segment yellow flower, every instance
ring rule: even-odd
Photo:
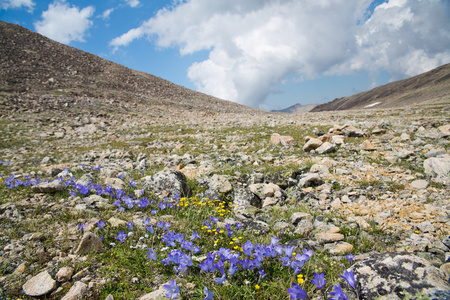
[[[219,243],[218,242],[218,240],[214,241],[215,244]]]
[[[419,231],[417,230],[414,232],[417,234],[419,234]]]
[[[223,232],[223,230],[221,230],[218,232],[222,234]]]
[[[259,285],[255,285],[255,289],[258,290],[260,289],[260,286]]]
[[[300,275],[297,275],[297,279],[299,285],[300,284],[304,283],[303,275],[302,274],[298,274]]]
[[[235,241],[238,239],[234,238],[231,240]]]
[[[231,245],[235,242],[232,241],[230,241],[229,244]]]
[[[242,240],[242,237],[238,237],[239,240]]]

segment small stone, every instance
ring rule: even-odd
[[[297,225],[294,231],[294,234],[298,234],[300,235],[307,236],[314,228],[314,227],[311,221],[307,219],[302,219]]]
[[[361,147],[360,145],[361,150],[370,151],[374,151],[375,149],[375,148],[369,140],[365,140],[361,145]]]
[[[68,293],[60,300],[82,300],[87,290],[87,286],[85,283],[78,281],[74,283],[74,285],[69,289]]]
[[[302,188],[314,186],[318,186],[324,183],[323,179],[321,178],[319,174],[314,173],[312,174],[307,174],[305,177],[301,178],[299,184]]]
[[[435,230],[435,228],[430,221],[425,221],[419,224],[416,224],[420,231],[427,233],[428,232],[434,232]]]
[[[310,221],[314,220],[313,219],[312,215],[308,213],[300,212],[296,212],[291,215],[290,220],[292,224],[297,225],[301,220],[306,219]]]
[[[328,244],[324,245],[324,250],[328,251],[331,255],[343,255],[352,251],[354,246],[346,242],[341,241],[341,242],[334,243],[332,244]]]
[[[320,139],[314,138],[310,138],[306,143],[303,148],[303,151],[308,152],[316,149],[322,145],[322,141]]]
[[[426,189],[428,185],[428,181],[424,180],[416,180],[412,182],[411,181],[410,187],[413,189],[419,190],[422,189]]]
[[[320,244],[332,243],[333,242],[341,241],[345,238],[343,234],[337,233],[319,233],[315,235],[315,237]]]
[[[444,272],[446,275],[446,280],[449,280],[450,276],[450,262],[446,262],[448,263],[444,263],[441,267],[440,265],[440,270]]]
[[[58,282],[62,282],[69,281],[71,278],[73,274],[74,269],[70,267],[63,267],[58,271],[56,275],[56,279]]]
[[[324,154],[331,153],[335,151],[336,151],[336,146],[329,142],[324,142],[321,146],[316,149],[316,152],[320,154]]]
[[[277,204],[279,200],[279,199],[272,197],[268,197],[263,200],[262,208],[269,206],[272,206]]]
[[[56,288],[56,281],[51,277],[47,271],[43,271],[30,279],[22,287],[25,294],[29,296],[39,297],[48,294]]]
[[[90,232],[86,232],[83,236],[77,249],[74,253],[78,255],[83,255],[88,253],[91,252],[98,252],[102,251],[102,242],[100,238],[96,235]]]
[[[62,181],[58,180],[55,180],[51,182],[43,182],[32,186],[32,191],[36,193],[53,193],[62,191],[66,188],[66,184]]]

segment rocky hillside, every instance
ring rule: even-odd
[[[279,110],[272,110],[272,112],[290,113],[295,114],[299,114],[309,112],[317,106],[317,104],[301,105],[303,104],[296,104],[287,108]]]
[[[231,102],[215,98],[174,84],[168,81],[152,75],[132,70],[120,65],[96,56],[56,42],[36,33],[19,26],[0,21],[0,92],[8,95],[17,102],[48,101],[42,97],[47,96],[54,100],[55,96],[65,96],[62,105],[94,100],[116,107],[132,107],[138,105],[149,111],[159,110],[164,111],[170,110],[174,115],[187,111],[200,111],[206,114],[211,114],[223,112],[236,113],[260,113],[260,111]],[[21,99],[20,93],[26,93],[26,98],[32,93],[35,97],[31,99]]]
[[[430,71],[413,77],[384,85],[365,92],[360,93],[347,97],[339,98],[327,103],[319,105],[310,111],[312,112],[341,110],[358,109],[387,108],[395,108],[416,105],[420,105],[426,103],[430,105],[449,102],[450,96],[450,64],[447,64]]]

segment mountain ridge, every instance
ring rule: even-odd
[[[240,113],[262,113],[260,110],[210,96],[175,84],[169,81],[147,73],[136,71],[98,56],[54,41],[21,26],[0,21],[0,91],[7,93],[25,93],[44,94],[57,92],[61,95],[80,96],[86,96],[109,101],[116,104],[125,101],[133,105],[169,106],[176,110],[198,110],[215,113],[223,112]]]
[[[427,72],[405,79],[386,84],[367,91],[346,97],[338,98],[332,101],[317,106],[310,111],[312,112],[357,109],[386,108],[394,108],[426,103],[439,102],[444,98],[448,103],[450,96],[450,64],[446,64]]]

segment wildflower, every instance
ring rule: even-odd
[[[326,282],[325,278],[325,274],[323,273],[319,275],[318,273],[314,273],[314,279],[311,280],[311,281],[318,289],[322,289],[325,286]]]
[[[117,235],[116,239],[122,241],[120,242],[124,242],[126,237],[128,236],[122,231],[121,231],[117,233]]]
[[[85,228],[86,230],[86,225],[85,224],[82,224],[78,225],[78,227],[82,233],[83,231],[84,233]]]
[[[292,283],[292,288],[288,288],[288,291],[290,295],[290,298],[295,300],[300,299],[306,299],[308,295],[307,294],[302,288],[295,283]]]
[[[217,264],[216,262],[214,265],[219,272],[223,275],[224,273],[224,265],[222,261],[220,259]]]
[[[256,291],[257,290],[261,289],[260,288],[260,287],[257,283],[255,286]]]
[[[348,260],[350,262],[352,262],[355,257],[353,254],[349,254],[345,256]]]
[[[173,280],[168,284],[164,285],[164,289],[167,291],[166,296],[167,297],[171,299],[175,299],[178,295],[180,293],[180,289],[179,288],[176,284],[176,282],[177,281]]]
[[[353,270],[350,269],[349,273],[346,269],[344,272],[344,275],[340,275],[340,277],[344,278],[350,286],[354,289],[356,289],[356,282],[354,276]]]
[[[233,276],[238,269],[238,266],[235,264],[231,264],[229,270],[228,269],[228,274],[232,276],[232,274]]]
[[[148,206],[149,202],[147,198],[145,197],[141,199],[138,205],[139,207],[144,208]]]
[[[237,231],[238,230],[242,227],[242,224],[240,223],[235,223],[235,227]]]
[[[69,195],[74,196],[78,195],[77,194],[75,190],[70,190]]]
[[[303,275],[302,274],[298,274],[297,277],[298,284],[303,284],[304,282]]]
[[[222,284],[225,284],[227,280],[226,281],[225,274],[223,274],[222,277],[216,278],[215,281],[217,283],[222,286],[224,285]]]
[[[292,257],[293,253],[293,251],[295,248],[295,246],[284,246],[285,255],[288,257]]]
[[[101,220],[97,222],[97,225],[100,231],[101,230],[104,228],[105,223],[106,222]]]
[[[200,238],[200,237],[199,233],[198,233],[193,230],[192,234],[190,238],[191,241],[193,241],[198,238]]]
[[[158,206],[160,210],[164,210],[166,208],[166,204],[162,202],[161,203],[160,202]]]
[[[156,260],[157,260],[157,258],[155,250],[151,249],[150,248],[148,252],[145,253],[147,254],[149,259]]]
[[[258,273],[260,278],[261,279],[267,276],[267,274],[264,269],[260,269]]]
[[[130,222],[129,222],[125,225],[130,229],[128,230],[133,230],[133,227],[134,223]]]
[[[130,186],[134,188],[135,186],[136,188],[136,182],[132,180],[130,180],[129,183]]]
[[[279,240],[278,238],[271,236],[271,244],[272,246],[276,246],[278,244]]]
[[[333,296],[330,300],[348,300],[348,298],[346,294],[345,294],[340,286],[340,284],[336,285],[334,285],[334,292],[330,292],[329,294]]]
[[[148,231],[152,234],[154,233],[153,225],[149,225],[151,226],[147,226],[146,229]]]
[[[208,290],[206,286],[204,288],[204,292],[206,297],[202,299],[205,300],[212,300],[214,295],[213,293]]]
[[[248,239],[247,241],[242,247],[243,250],[245,255],[248,256],[250,256],[252,252],[253,248],[254,250],[254,246]]]

